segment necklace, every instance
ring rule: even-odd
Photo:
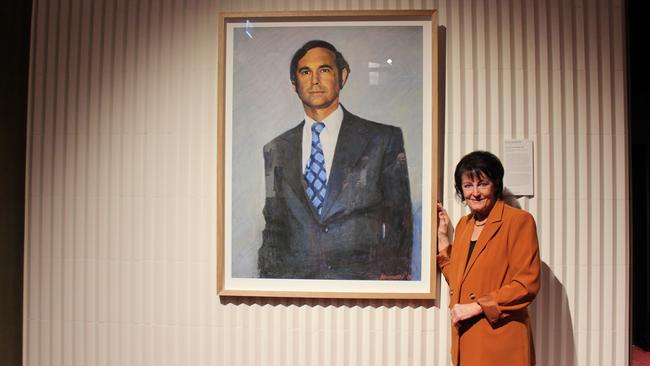
[[[487,221],[487,219],[483,219],[485,220],[481,220],[483,221],[479,223],[479,221],[477,220],[475,220],[475,226],[477,227],[481,227],[485,225]]]

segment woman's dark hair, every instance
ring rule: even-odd
[[[335,53],[335,60],[338,71],[339,83],[339,87],[343,88],[343,69],[347,70],[347,74],[350,75],[350,68],[348,63],[343,56],[331,43],[321,40],[311,40],[306,43],[293,54],[290,65],[290,79],[292,83],[296,84],[296,73],[299,60],[310,50],[314,48],[323,48]]]
[[[474,151],[464,156],[459,162],[456,167],[454,175],[454,186],[457,196],[464,202],[464,196],[462,190],[462,177],[465,173],[472,179],[484,176],[490,179],[495,188],[495,198],[500,199],[503,197],[503,186],[504,168],[498,157],[491,153],[486,151]]]

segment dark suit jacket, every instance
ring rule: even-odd
[[[260,277],[271,278],[372,280],[377,279],[406,279],[410,273],[412,238],[411,204],[407,165],[401,129],[365,120],[343,109],[344,115],[337,142],[330,174],[321,217],[308,201],[305,191],[302,162],[302,134],[304,122],[280,135],[264,146],[266,197],[263,213],[266,221],[258,261]]]

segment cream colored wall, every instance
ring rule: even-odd
[[[453,198],[449,177],[458,158],[474,149],[488,149],[501,155],[503,139],[531,138],[535,145],[535,196],[519,202],[537,218],[543,263],[543,289],[532,308],[538,365],[626,365],[628,361],[629,236],[624,33],[624,8],[621,1],[377,1],[341,0],[303,1],[108,0],[34,0],[30,82],[26,217],[24,332],[24,365],[449,365],[447,285],[441,284],[441,301],[433,307],[375,301],[292,301],[255,299],[234,303],[221,301],[216,294],[216,30],[219,11],[437,8],[446,46],[445,105],[445,202],[454,220],[462,214],[462,206]]]

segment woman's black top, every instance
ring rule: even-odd
[[[465,268],[466,268],[473,251],[476,243],[476,240],[472,240],[471,242],[470,240],[470,245],[468,255],[466,262],[466,264]]]

